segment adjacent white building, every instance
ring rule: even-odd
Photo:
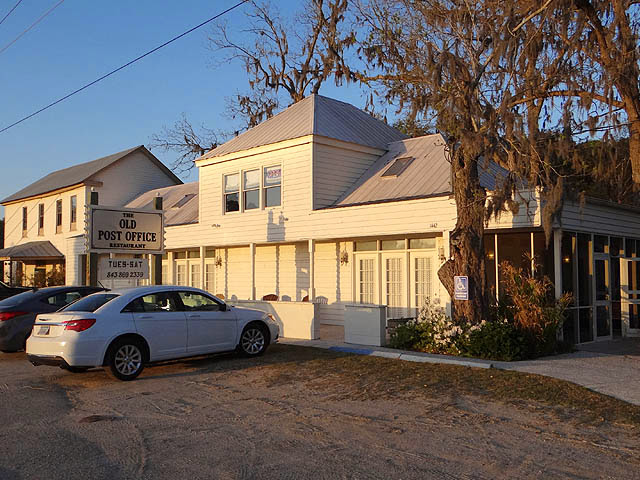
[[[9,282],[29,285],[53,270],[62,271],[67,284],[83,284],[85,280],[86,257],[85,236],[85,213],[92,191],[97,192],[100,204],[122,206],[148,190],[182,183],[174,174],[143,146],[138,146],[108,156],[53,172],[1,201],[5,209],[5,248],[0,251],[0,258],[3,262],[4,279]]]

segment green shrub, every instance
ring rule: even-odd
[[[468,339],[463,348],[462,353],[467,356],[502,361],[511,361],[520,360],[528,358],[530,350],[526,336],[516,327],[511,323],[507,321],[491,321],[485,323],[477,330],[470,333]]]

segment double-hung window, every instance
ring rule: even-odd
[[[239,202],[239,174],[224,175],[224,190],[225,212],[226,213],[239,211],[240,207]]]
[[[62,230],[62,200],[57,200],[56,203],[56,233],[60,233]]]
[[[28,211],[27,207],[23,207],[22,210],[22,236],[25,237],[27,236],[28,224]]]
[[[264,194],[264,206],[267,207],[281,206],[281,192],[282,170],[281,165],[264,167],[264,182],[263,186]]]
[[[260,173],[259,169],[244,171],[243,174],[243,210],[260,209]]]
[[[42,236],[43,234],[44,236],[44,205],[45,204],[41,203],[38,206],[38,235]]]
[[[77,215],[77,196],[73,195],[75,196],[71,196],[70,201],[70,227],[71,231],[76,229]]]

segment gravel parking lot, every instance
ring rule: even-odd
[[[403,363],[395,360],[350,356],[316,349],[276,345],[262,358],[248,360],[231,355],[194,359],[150,367],[135,382],[117,382],[100,369],[77,375],[53,368],[31,366],[22,354],[0,354],[0,479],[147,479],[383,478],[640,478],[640,409],[584,390],[576,390],[556,380],[548,380],[559,396],[575,397],[594,408],[584,410],[565,400],[524,401],[523,396],[545,386],[536,377],[513,372],[475,371],[465,368]],[[519,387],[512,400],[504,398],[511,382],[516,386],[532,384],[529,390]]]

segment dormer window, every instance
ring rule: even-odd
[[[413,157],[402,157],[394,160],[394,161],[384,172],[380,177],[391,178],[395,178],[402,174],[408,167],[414,159]]]

